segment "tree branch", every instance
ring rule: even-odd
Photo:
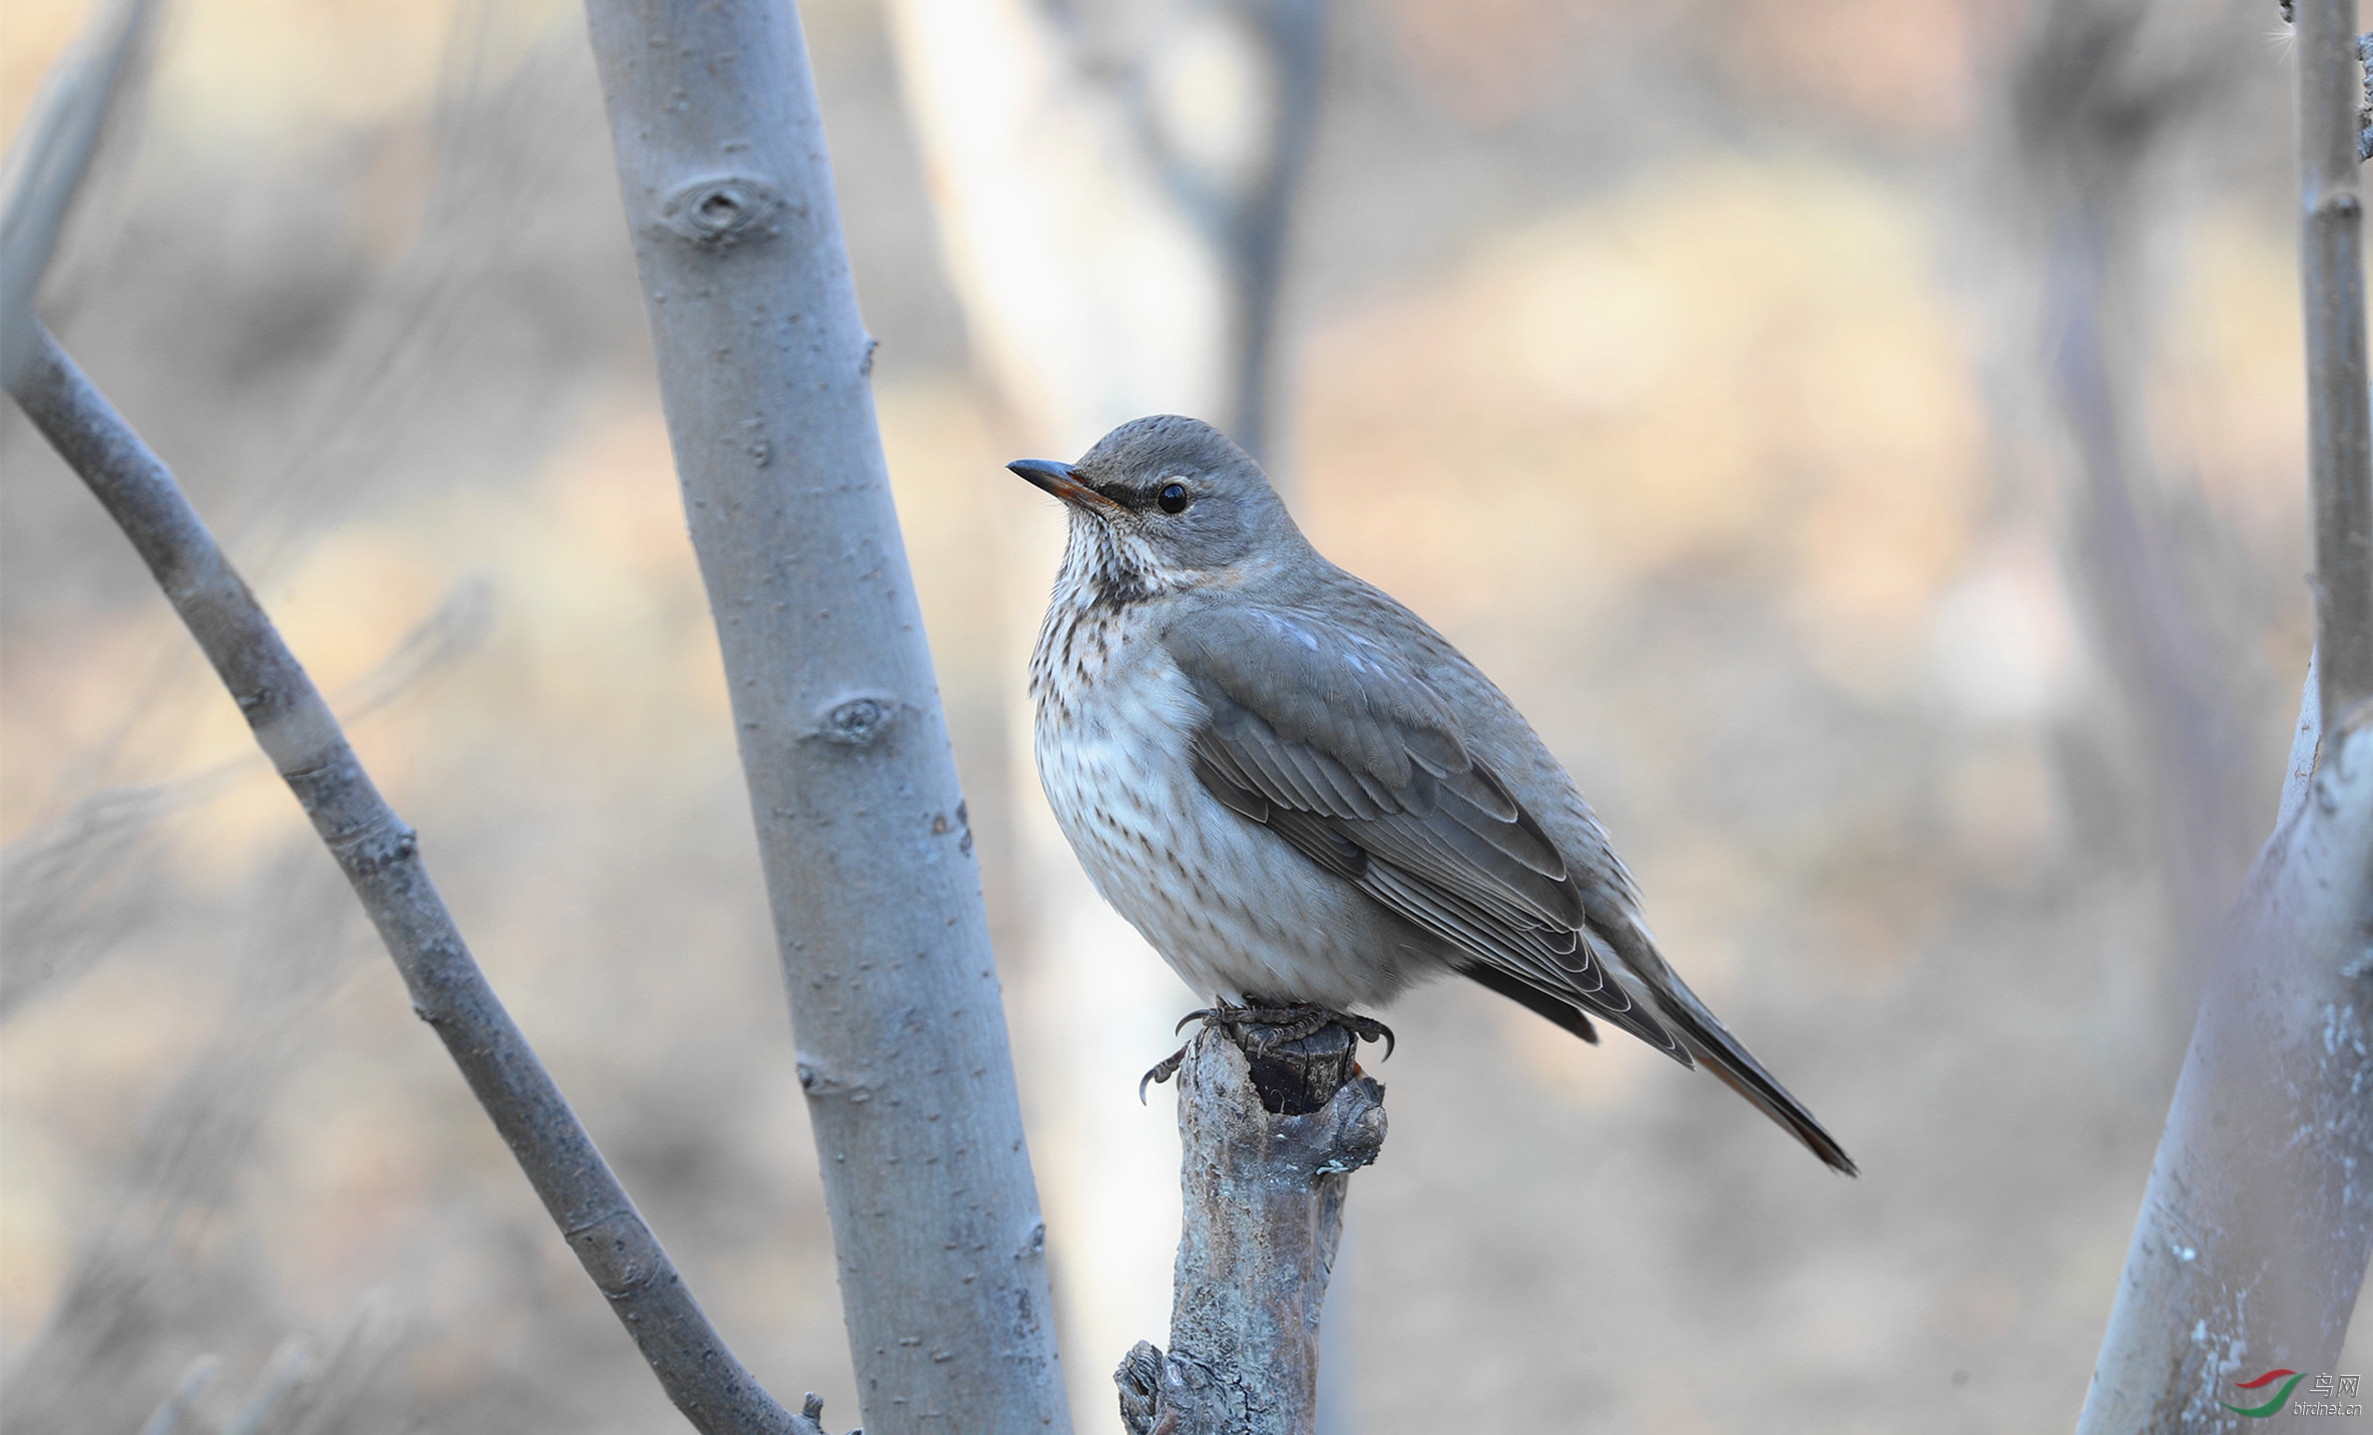
[[[1316,137],[1324,71],[1327,0],[1246,0],[1244,11],[1263,37],[1273,73],[1272,122],[1260,168],[1251,189],[1234,204],[1228,229],[1234,388],[1228,412],[1229,430],[1246,450],[1275,470],[1280,466],[1271,435],[1272,406],[1275,402],[1274,355],[1293,208]]]
[[[2154,43],[2154,26],[2173,26],[2149,0],[2052,0],[2036,8],[2011,79],[2011,139],[2043,280],[2044,391],[2067,436],[2076,479],[2067,511],[2071,574],[2146,782],[2146,829],[2156,854],[2172,949],[2158,991],[2168,1049],[2193,1016],[2228,894],[2247,866],[2263,828],[2242,781],[2242,724],[2229,679],[2235,657],[2204,613],[2175,534],[2170,495],[2154,478],[2150,446],[2144,439],[2138,361],[2146,302],[2136,283],[2150,177],[2190,121],[2231,81],[2234,51],[2212,26],[2189,25]]]
[[[1096,12],[1127,39],[1102,42],[1079,8],[1030,0],[901,0],[891,9],[909,103],[933,171],[933,200],[976,342],[999,384],[1049,441],[1081,444],[1121,420],[1163,410],[1208,414],[1270,467],[1273,356],[1290,218],[1317,131],[1325,63],[1326,0],[1227,0],[1219,6]],[[1233,15],[1244,63],[1259,68],[1268,125],[1243,152],[1217,168],[1191,154],[1155,95],[1157,58],[1181,37],[1183,18]]]
[[[0,381],[122,528],[207,656],[357,893],[405,980],[417,1013],[434,1027],[558,1226],[677,1406],[697,1429],[722,1435],[820,1435],[818,1401],[794,1418],[764,1391],[725,1346],[476,965],[420,860],[415,835],[382,800],[318,691],[162,463],[40,326],[32,304],[74,194],[86,173],[127,58],[153,10],[153,0],[123,0],[51,78],[10,157],[5,209],[0,215]],[[174,1404],[156,1417],[170,1426]]]
[[[564,1236],[678,1408],[703,1432],[814,1435],[764,1391],[725,1346],[481,972],[420,860],[417,838],[380,796],[317,689],[162,463],[48,335],[36,325],[33,351],[10,390],[27,415],[90,488],[133,545],[221,678],[264,749],[340,865],[403,976],[417,1014],[434,1028]]]
[[[955,1428],[986,1435],[1068,1431],[1040,1220],[967,818],[890,492],[869,384],[873,344],[860,323],[808,61],[796,18],[785,0],[590,0],[587,7],[688,519],[715,616],[770,894],[798,1052],[840,1265],[840,1284],[866,1428],[878,1435]]]
[[[0,212],[0,386],[13,390],[19,369],[31,359],[37,346],[34,300],[65,219],[96,150],[128,60],[145,33],[155,10],[154,0],[118,0],[96,18],[70,54],[52,69],[9,155],[5,178],[0,180]]]
[[[209,659],[350,881],[404,977],[417,1012],[434,1026],[544,1203],[679,1408],[702,1430],[814,1435],[761,1389],[726,1349],[479,970],[418,859],[416,837],[381,799],[319,693],[162,463],[40,326],[32,305],[71,203],[88,169],[127,61],[154,10],[153,0],[120,0],[50,77],[9,158],[0,231],[0,387],[5,387],[122,528]]]
[[[1178,1077],[1184,1207],[1168,1352],[1140,1341],[1116,1372],[1124,1424],[1132,1435],[1308,1435],[1316,1428],[1320,1314],[1340,1237],[1349,1173],[1376,1160],[1387,1131],[1382,1085],[1355,1071],[1351,1033],[1333,1026],[1267,1057],[1252,1060],[1216,1028],[1197,1035]]]
[[[2298,17],[2304,218],[2302,260],[2307,319],[2319,648],[2307,685],[2280,816],[2225,930],[2157,1154],[2078,1435],[2240,1430],[2233,1381],[2276,1367],[2328,1372],[2344,1338],[2373,1247],[2373,1038],[2373,708],[2364,701],[2373,672],[2373,617],[2364,523],[2373,501],[2366,429],[2364,302],[2358,260],[2353,0],[2300,0]]]
[[[2297,39],[2302,221],[2302,279],[2309,384],[2309,468],[2313,507],[2317,646],[2321,679],[2320,705],[2330,727],[2346,726],[2356,705],[2373,697],[2373,479],[2373,428],[2368,418],[2366,314],[2361,245],[2364,199],[2357,156],[2361,91],[2354,0],[2310,0],[2298,7]]]
[[[2373,946],[2373,727],[2326,733],[2315,763],[2319,723],[2311,685],[2284,807],[2290,816],[2269,841],[2226,935],[2162,1135],[2078,1435],[2239,1430],[2249,1424],[2223,1404],[2240,1400],[2229,1382],[2278,1366],[2329,1371],[2341,1347],[2373,1244],[2373,1101]]]

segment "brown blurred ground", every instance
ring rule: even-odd
[[[1359,1185],[1345,1291],[1363,1430],[1995,1431],[2067,1424],[2080,1401],[2183,1038],[2160,1015],[2167,924],[2101,667],[2058,565],[2065,464],[2034,406],[1988,166],[1994,82],[2022,25],[2017,4],[1707,1],[1667,11],[1578,0],[1343,6],[1288,308],[1290,482],[1319,546],[1428,614],[1512,692],[1603,810],[1678,964],[1863,1161],[1861,1182],[1833,1179],[1723,1091],[1614,1040],[1592,1051],[1481,992],[1430,990],[1393,1012],[1392,1147]],[[488,970],[741,1353],[780,1394],[813,1388],[855,1419],[828,1249],[710,634],[675,498],[592,73],[570,5],[195,1],[171,8],[144,111],[110,149],[45,305],[53,326],[183,475],[327,689],[354,693],[443,603],[451,656],[355,726],[365,759],[410,822]],[[197,1352],[243,1386],[283,1336],[380,1320],[396,1332],[349,1429],[664,1430],[672,1417],[431,1041],[230,709],[89,501],[12,413],[0,423],[0,835],[12,844],[0,1078],[0,1344],[21,1429],[131,1430]],[[2186,559],[2241,645],[2231,671],[2269,818],[2307,635],[2285,57],[2268,4],[2235,80],[2159,197],[2145,391],[2157,466],[2199,537]],[[1057,517],[998,470],[1013,444],[968,366],[876,15],[843,0],[806,9],[878,371],[885,434],[997,915],[1014,913],[1008,721],[1023,643],[998,601],[1014,536]],[[12,123],[82,6],[21,0],[0,12],[0,108]]]

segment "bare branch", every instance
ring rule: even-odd
[[[1150,101],[1144,61],[1126,66],[1114,81],[1140,149],[1179,213],[1195,223],[1222,259],[1227,284],[1229,393],[1221,424],[1252,455],[1275,466],[1269,436],[1273,354],[1292,206],[1316,135],[1323,76],[1327,0],[1236,0],[1230,5],[1257,41],[1250,49],[1265,72],[1269,125],[1243,176],[1207,174],[1180,149],[1165,118]]]
[[[1381,1084],[1353,1073],[1355,1043],[1342,1028],[1330,1028],[1254,1062],[1217,1028],[1198,1034],[1178,1075],[1184,1209],[1168,1352],[1140,1341],[1116,1372],[1124,1425],[1134,1435],[1308,1435],[1316,1429],[1320,1315],[1341,1233],[1349,1173],[1376,1160],[1387,1131]]]
[[[2235,52],[2220,31],[2141,0],[2051,0],[2035,9],[2010,84],[2009,147],[2043,280],[2043,388],[2068,441],[2075,472],[2068,510],[2071,573],[2147,784],[2149,840],[2156,846],[2173,956],[2159,984],[2168,1049],[2192,1017],[2226,901],[2261,835],[2255,802],[2243,784],[2245,731],[2230,682],[2236,656],[2197,598],[2198,579],[2175,540],[2177,515],[2144,436],[2138,363],[2147,299],[2138,283],[2155,170],[2180,134],[2232,80]]]
[[[69,59],[54,68],[8,156],[5,178],[0,180],[0,387],[14,388],[15,376],[37,348],[33,303],[68,211],[94,155],[127,60],[137,46],[155,10],[155,0],[118,0],[96,18]]]
[[[7,1021],[45,990],[71,985],[123,940],[156,917],[162,866],[156,825],[173,803],[168,791],[154,786],[102,788],[50,825],[27,834],[0,851],[0,1021]]]
[[[196,1233],[220,1227],[270,1117],[273,1094],[283,1091],[308,1039],[321,1031],[322,1004],[344,977],[351,895],[300,837],[254,874],[257,926],[223,933],[238,953],[228,1003],[172,1087],[158,1097],[106,1198],[90,1203],[77,1253],[39,1330],[15,1349],[0,1383],[0,1424],[15,1432],[126,1428],[134,1410],[123,1398],[163,1372],[152,1363],[176,1336],[195,1325],[218,1329],[238,1320],[220,1252]]]
[[[203,1355],[192,1361],[173,1389],[140,1429],[139,1435],[179,1435],[183,1418],[191,1414],[196,1402],[219,1376],[219,1359],[212,1355]]]
[[[222,1427],[221,1435],[263,1435],[281,1421],[282,1414],[309,1376],[315,1363],[309,1340],[293,1334],[280,1341],[242,1403]]]
[[[1098,36],[1075,8],[1023,0],[901,0],[891,11],[910,103],[934,173],[934,202],[977,343],[994,376],[1049,441],[1079,443],[1128,418],[1161,410],[1209,414],[1275,472],[1269,441],[1273,354],[1290,216],[1318,127],[1325,57],[1326,0],[1241,0],[1181,10],[1145,6],[1125,41]],[[1157,98],[1159,61],[1183,39],[1183,20],[1228,17],[1236,59],[1250,71],[1268,124],[1226,159],[1195,153]]]
[[[2373,1247],[2373,1190],[2361,1176],[2373,1163],[2373,970],[2373,727],[2328,733],[2322,763],[2310,765],[2318,728],[2311,686],[2285,809],[2291,815],[2270,840],[2230,928],[2208,990],[2156,1157],[2078,1435],[2118,1435],[2143,1430],[2223,1431],[2248,1425],[2223,1405],[2236,1397],[2229,1382],[2276,1366],[2328,1371],[2339,1351]]]
[[[589,0],[588,11],[688,518],[718,630],[774,915],[805,1091],[840,1264],[840,1285],[866,1428],[878,1435],[956,1428],[985,1435],[1058,1435],[1070,1426],[1055,1346],[1044,1240],[968,822],[890,491],[868,378],[873,344],[860,322],[809,65],[795,15],[785,0]]]
[[[2366,316],[2361,243],[2364,202],[2358,157],[2360,83],[2354,0],[2313,0],[2298,7],[2297,38],[2302,220],[2302,274],[2309,383],[2309,458],[2315,545],[2316,630],[2323,712],[2332,727],[2344,726],[2354,706],[2373,697],[2373,430],[2368,417]]]
[[[122,528],[201,647],[358,895],[406,981],[416,1012],[435,1029],[557,1224],[680,1410],[703,1432],[794,1432],[796,1420],[762,1390],[724,1345],[475,963],[421,862],[416,836],[387,805],[361,766],[322,697],[166,469],[43,329],[36,328],[34,352],[10,392]]]
[[[0,851],[0,1022],[7,1022],[34,998],[73,984],[115,947],[161,914],[158,827],[169,814],[210,799],[262,760],[251,750],[204,768],[149,785],[100,788],[56,821],[22,834]],[[492,588],[484,579],[466,579],[454,587],[436,610],[408,633],[380,662],[340,694],[336,706],[348,727],[372,716],[481,645],[492,619]]]
[[[1244,9],[1262,34],[1274,73],[1272,121],[1259,178],[1233,209],[1229,231],[1234,389],[1229,410],[1230,431],[1247,451],[1276,469],[1279,456],[1271,450],[1270,421],[1274,392],[1273,361],[1292,209],[1317,133],[1324,68],[1327,0],[1245,0]]]

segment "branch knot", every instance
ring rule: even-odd
[[[771,184],[749,175],[708,176],[690,181],[673,192],[662,206],[661,221],[674,233],[707,249],[722,250],[752,239],[771,237],[777,230],[768,222],[783,202],[780,192]]]

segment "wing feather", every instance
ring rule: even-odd
[[[1501,780],[1470,751],[1449,708],[1419,678],[1368,642],[1309,613],[1215,608],[1192,612],[1163,638],[1208,713],[1191,738],[1190,759],[1200,782],[1231,810],[1270,829],[1318,865],[1509,982],[1614,1023],[1687,1066],[1692,1059],[1681,1041],[1605,969],[1581,891],[1553,841]]]

